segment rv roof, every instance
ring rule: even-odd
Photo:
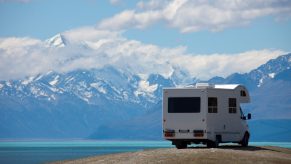
[[[220,89],[234,89],[240,85],[238,84],[218,84],[220,85],[215,85],[214,89],[215,88]]]
[[[196,83],[195,87],[198,89],[214,88],[215,89],[234,89],[238,87],[240,85],[238,84],[218,84],[214,85],[216,84],[206,83]]]
[[[197,83],[195,86],[191,85],[186,87],[182,87],[182,86],[174,88],[163,88],[166,89],[226,89],[233,90],[237,88],[237,87],[241,85],[237,84],[214,84],[216,85],[212,84],[202,83],[200,85],[200,82],[197,86]]]

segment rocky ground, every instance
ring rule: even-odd
[[[141,164],[150,163],[164,163],[168,164],[181,163],[223,163],[236,164],[245,163],[243,164],[250,163],[262,164],[269,163],[282,163],[291,164],[291,149],[267,146],[260,147],[256,146],[250,146],[245,148],[237,146],[221,146],[223,147],[215,148],[196,147],[185,149],[178,149],[172,148],[158,149],[148,150],[136,152],[115,154],[105,155],[86,158],[76,160],[62,161],[55,162],[60,164],[74,164],[93,163],[91,164],[108,163],[133,164],[137,163]]]

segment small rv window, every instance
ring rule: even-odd
[[[200,97],[169,97],[168,100],[168,113],[199,113],[200,111]]]
[[[208,100],[208,113],[217,113],[217,98],[215,97],[209,97]]]
[[[242,91],[241,89],[240,94],[242,97],[246,97],[246,93],[243,89]]]
[[[236,106],[237,108],[236,102],[236,98],[229,98],[229,113],[236,113]]]

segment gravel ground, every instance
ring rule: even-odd
[[[166,148],[162,149],[156,149],[136,152],[105,155],[86,158],[76,160],[60,161],[54,163],[57,164],[81,164],[85,163],[92,164],[106,163],[113,164],[117,163],[122,164],[137,164],[159,163],[163,164],[188,163],[220,163],[227,164],[254,163],[258,164],[275,163],[282,163],[291,164],[291,149],[267,146],[265,147],[251,146],[244,148],[237,146],[224,146],[217,148],[212,148],[196,147],[185,149]]]

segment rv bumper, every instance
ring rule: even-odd
[[[206,134],[204,130],[192,130],[194,131],[186,130],[181,130],[181,129],[176,131],[174,130],[164,130],[163,133],[164,138],[168,140],[175,139],[206,139],[207,137],[207,132]]]

